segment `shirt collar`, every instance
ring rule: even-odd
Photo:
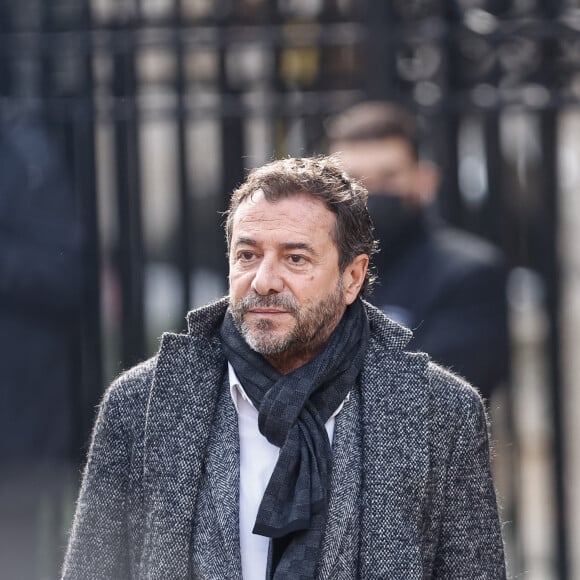
[[[238,402],[240,397],[248,403],[253,407],[255,407],[244,390],[234,370],[232,365],[228,361],[228,372],[230,388],[230,394],[235,407],[237,412],[239,413]]]

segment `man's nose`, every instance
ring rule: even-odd
[[[253,290],[260,295],[267,295],[282,292],[284,284],[279,270],[279,266],[274,259],[264,257],[261,261],[256,271],[251,285]]]

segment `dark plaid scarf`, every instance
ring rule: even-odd
[[[342,402],[355,383],[362,367],[369,336],[369,325],[362,302],[357,299],[348,309],[329,339],[322,353],[312,360],[287,375],[281,375],[262,356],[251,349],[236,328],[230,311],[228,310],[221,328],[222,345],[227,358],[253,404],[259,411],[259,429],[271,444],[280,447],[280,454],[262,499],[253,532],[271,538],[267,577],[276,580],[310,580],[314,578],[326,522],[331,463],[331,449],[325,424]]]

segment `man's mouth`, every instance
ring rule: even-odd
[[[237,308],[240,315],[243,316],[247,315],[269,317],[274,317],[286,315],[297,317],[297,309],[293,300],[289,297],[284,297],[276,295],[266,296],[258,296],[248,295],[240,301]]]

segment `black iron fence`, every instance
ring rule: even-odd
[[[76,373],[71,456],[81,460],[102,388],[118,371],[153,353],[160,331],[180,328],[185,310],[225,291],[226,264],[220,223],[229,193],[248,169],[277,156],[320,151],[325,118],[362,98],[394,98],[414,108],[430,129],[423,148],[443,169],[445,180],[440,199],[441,210],[450,221],[489,238],[504,248],[512,265],[537,271],[544,289],[549,328],[550,395],[554,458],[556,568],[560,579],[568,578],[562,385],[560,359],[560,269],[558,249],[558,122],[563,112],[580,103],[580,11],[575,2],[539,0],[416,0],[277,0],[93,0],[21,0],[17,2],[0,1],[0,109],[4,118],[33,118],[65,161],[84,242],[82,307],[71,352],[71,367]]]

